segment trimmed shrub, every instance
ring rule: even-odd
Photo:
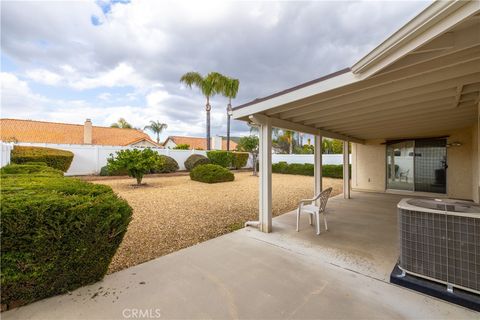
[[[108,167],[108,165],[104,166],[103,166],[100,171],[100,176],[128,176],[128,172],[126,169],[110,170]]]
[[[196,181],[208,183],[214,183],[225,182],[234,180],[234,174],[227,169],[219,165],[213,164],[207,164],[203,165],[199,165],[194,168],[190,173],[190,178]]]
[[[276,173],[314,176],[314,164],[289,164],[285,162],[280,162],[272,165],[272,172]],[[343,178],[343,165],[322,165],[322,177],[339,178]],[[350,173],[351,171],[351,165],[350,167]]]
[[[210,160],[212,164],[220,165],[221,166],[225,168],[228,168],[232,166],[233,156],[231,152],[218,150],[213,150],[215,151],[209,151],[207,152],[207,156]]]
[[[47,166],[66,172],[69,168],[73,160],[74,154],[69,151],[57,149],[40,147],[15,146],[12,151],[11,158],[12,163],[18,164],[22,164],[28,162],[43,162],[47,164]]]
[[[63,172],[59,170],[49,167],[44,164],[11,164],[1,168],[0,173],[3,175],[27,175],[50,176],[56,176],[61,177],[63,176]]]
[[[42,166],[46,166],[48,165],[44,162],[26,162],[22,164],[27,165],[37,165]]]
[[[151,172],[155,168],[156,164],[159,159],[159,154],[149,148],[144,149],[129,149],[117,151],[115,155],[111,154],[111,157],[107,159],[108,172],[117,172],[121,170],[126,170],[129,176],[135,178],[137,182],[137,185],[140,185],[144,175]]]
[[[184,163],[185,167],[187,171],[191,171],[194,168],[199,165],[210,164],[211,162],[208,158],[202,155],[198,154],[193,154],[187,158]]]
[[[247,152],[233,152],[232,155],[233,159],[232,160],[232,167],[238,170],[246,166],[249,158],[249,153]]]
[[[176,172],[179,168],[179,166],[176,160],[171,157],[163,155],[159,155],[159,159],[158,159],[155,167],[152,171],[152,173],[169,173]]]
[[[100,280],[104,277],[110,262],[124,236],[132,214],[132,210],[127,202],[117,197],[110,187],[81,181],[77,179],[54,176],[41,176],[29,174],[8,174],[1,177],[1,209],[2,215],[1,232],[2,236],[1,257],[1,304],[8,306],[17,306],[54,295],[64,293]]]

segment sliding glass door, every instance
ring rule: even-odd
[[[438,193],[446,193],[446,171],[447,167],[446,150],[446,139],[419,139],[388,143],[387,146],[387,188],[389,189]]]
[[[405,141],[387,145],[387,188],[390,189],[414,191],[414,141]]]

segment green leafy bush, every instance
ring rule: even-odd
[[[37,165],[42,166],[46,166],[48,165],[44,162],[39,162],[34,161],[30,162],[26,162],[22,164],[27,165]]]
[[[176,160],[171,157],[163,155],[159,155],[155,168],[152,171],[152,173],[169,173],[176,172],[179,168],[179,166]]]
[[[314,164],[289,164],[285,162],[280,162],[272,165],[272,172],[276,173],[314,176]],[[343,165],[322,165],[322,177],[339,178],[343,178]],[[351,165],[350,170],[351,172]]]
[[[210,160],[212,164],[216,164],[221,166],[225,168],[227,168],[231,167],[233,159],[233,156],[231,152],[218,150],[213,150],[215,151],[207,151],[207,156]]]
[[[188,144],[180,144],[176,145],[173,149],[178,150],[188,150],[190,149],[190,145]]]
[[[63,176],[63,172],[59,170],[49,167],[44,164],[11,164],[1,168],[0,173],[3,175],[29,175],[52,176],[56,176],[61,177]]]
[[[12,151],[11,155],[11,159],[12,163],[18,164],[22,164],[28,162],[44,162],[50,167],[66,172],[69,168],[73,160],[74,154],[69,151],[57,149],[40,147],[15,146]]]
[[[144,175],[151,172],[156,166],[159,159],[159,154],[149,148],[143,149],[129,149],[117,151],[115,157],[113,153],[107,161],[108,172],[117,172],[120,170],[126,170],[130,176],[136,179],[138,185],[140,185]]]
[[[198,154],[193,154],[187,158],[184,163],[185,167],[187,171],[190,171],[194,168],[199,165],[208,164],[212,163],[211,162],[208,158],[202,155]]]
[[[126,176],[128,175],[128,171],[125,169],[121,169],[113,171],[109,170],[108,165],[101,167],[100,174],[98,175],[103,176]]]
[[[232,160],[232,167],[238,170],[246,166],[249,158],[249,153],[247,152],[233,152],[232,155],[233,159]]]
[[[67,292],[102,279],[107,271],[108,266],[124,235],[131,218],[132,210],[127,202],[117,197],[108,186],[87,183],[77,179],[54,176],[42,176],[30,174],[2,174],[1,185],[1,233],[2,237],[1,256],[1,304],[8,306],[17,306],[54,295]]]
[[[225,182],[234,180],[234,174],[227,169],[219,165],[213,164],[206,164],[202,165],[197,165],[190,173],[190,178],[193,180],[208,183],[214,183]]]

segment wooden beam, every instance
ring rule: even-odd
[[[268,233],[272,231],[272,147],[272,126],[269,119],[264,119],[260,125],[259,136],[259,172],[260,176],[259,183],[259,214],[260,230],[263,232]]]
[[[343,144],[343,191],[344,199],[350,199],[350,184],[349,163],[349,141],[344,141]]]
[[[462,84],[458,86],[457,85],[455,99],[454,104],[454,108],[456,108],[458,107],[460,103],[460,99],[462,95],[463,88],[463,84]]]
[[[319,193],[323,191],[322,182],[322,136],[320,135],[315,135],[314,138],[314,196],[318,195]],[[319,200],[317,200],[317,205],[319,205]]]
[[[255,114],[248,117],[253,121],[258,124],[267,123],[265,122],[269,121],[273,127],[280,128],[288,130],[301,132],[308,133],[314,135],[320,135],[331,138],[335,139],[344,140],[349,140],[357,143],[364,144],[364,140],[344,135],[331,131],[304,125],[276,118],[266,116],[262,114]]]

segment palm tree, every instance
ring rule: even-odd
[[[185,83],[190,89],[193,86],[198,87],[206,99],[206,130],[207,150],[211,150],[210,131],[210,110],[211,112],[210,98],[215,95],[222,92],[222,79],[224,79],[224,76],[216,72],[211,72],[204,78],[200,73],[196,72],[187,72],[180,78],[180,82]]]
[[[133,128],[133,126],[127,122],[124,118],[119,118],[119,120],[115,123],[111,124],[110,128],[111,127],[114,128],[131,129]]]
[[[223,86],[222,94],[229,99],[229,101],[227,107],[227,151],[230,151],[230,120],[233,112],[231,102],[232,99],[236,98],[236,96],[238,92],[240,83],[238,79],[229,78],[225,76],[222,80],[222,88]]]
[[[144,129],[145,130],[149,130],[156,134],[157,138],[157,144],[159,144],[159,137],[163,130],[166,129],[167,129],[168,125],[166,123],[162,123],[157,120],[158,121],[150,121],[150,125],[145,126]]]

